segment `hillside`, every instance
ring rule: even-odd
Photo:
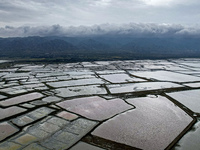
[[[122,59],[142,59],[146,58],[153,59],[169,58],[192,57],[200,57],[200,46],[198,38],[146,38],[120,37],[107,37],[101,36],[99,37],[35,37],[13,38],[0,38],[0,57],[15,58],[61,58],[70,60],[75,59],[81,59],[80,61],[89,59],[94,60],[103,60],[115,58]]]

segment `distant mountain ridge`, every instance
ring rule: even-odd
[[[60,57],[70,59],[78,58],[83,59],[89,58],[101,60],[100,57],[103,60],[107,58],[118,57],[122,59],[126,59],[157,58],[168,58],[191,57],[200,57],[200,49],[199,38],[135,38],[126,36],[110,37],[103,36],[91,37],[40,37],[34,36],[36,37],[10,38],[0,38],[0,57],[21,58],[29,57],[30,58],[53,58]]]

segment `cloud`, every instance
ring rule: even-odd
[[[60,25],[44,26],[33,27],[29,26],[14,27],[10,26],[5,26],[4,28],[0,28],[0,36],[3,37],[17,37],[38,36],[64,36],[68,37],[85,36],[122,36],[143,37],[176,37],[180,36],[195,37],[200,37],[200,26],[185,26],[177,24],[163,24],[143,23],[131,23],[127,24],[105,24],[89,26],[71,26],[65,27]]]
[[[119,24],[132,22],[153,23],[187,24],[196,23],[200,23],[199,15],[200,13],[200,1],[198,0],[135,0],[0,0],[0,28],[7,25],[12,26],[46,26],[55,24],[59,24],[62,26],[74,26],[85,25],[85,26],[97,24],[111,23]]]

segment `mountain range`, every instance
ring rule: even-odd
[[[62,58],[70,61],[77,60],[83,61],[90,60],[101,60],[124,59],[156,59],[171,58],[194,57],[200,57],[200,49],[199,38],[173,38],[161,37],[163,38],[156,37],[152,38],[148,37],[143,37],[139,38],[126,36],[110,36],[82,37],[40,37],[36,36],[34,37],[26,37],[4,38],[0,38],[0,57],[3,58]]]

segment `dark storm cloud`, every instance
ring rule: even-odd
[[[122,24],[118,25],[114,24],[105,24],[89,26],[80,26],[74,27],[76,26],[64,27],[59,25],[47,26],[32,27],[28,26],[16,27],[7,26],[3,28],[0,28],[0,36],[3,37],[15,37],[34,36],[65,36],[69,37],[80,36],[95,36],[106,35],[104,36],[121,35],[139,37],[156,36],[160,37],[173,36],[200,36],[200,27],[198,26],[186,26],[175,24],[155,24],[151,23],[147,24],[141,23],[131,23],[127,24]]]

